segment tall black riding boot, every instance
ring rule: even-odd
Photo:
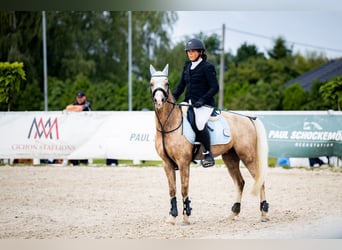
[[[204,149],[202,153],[201,159],[201,163],[203,167],[208,168],[206,167],[211,167],[215,165],[215,161],[210,151],[210,135],[207,127],[200,131],[199,130],[197,136],[199,143],[200,141]]]

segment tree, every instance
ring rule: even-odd
[[[224,78],[225,86],[225,105],[231,108],[238,109],[256,109],[269,110],[298,109],[302,110],[312,108],[325,109],[326,105],[322,102],[317,103],[317,100],[321,99],[320,94],[312,87],[311,93],[307,93],[300,88],[300,92],[294,94],[303,95],[298,99],[286,95],[292,91],[291,88],[285,92],[285,85],[288,81],[325,62],[327,59],[320,54],[310,53],[305,57],[298,53],[292,57],[292,50],[287,48],[286,42],[280,38],[275,42],[273,49],[269,50],[271,56],[267,58],[257,52],[256,47],[252,45],[242,44],[238,50],[236,56],[231,59],[226,73]],[[244,91],[236,93],[230,93],[232,85],[235,89],[240,87]],[[252,85],[246,88],[246,84]]]
[[[83,89],[88,93],[98,93],[103,85],[113,84],[113,88],[104,87],[117,92],[103,92],[101,98],[112,100],[128,99],[128,72],[127,68],[128,62],[128,13],[124,11],[46,11],[46,21],[48,76],[53,81],[49,86],[49,104],[54,109],[60,109],[62,105],[58,102],[66,97],[57,96],[71,88],[67,85],[76,81],[79,74],[90,80],[89,89]],[[20,86],[22,94],[26,93],[27,99],[25,103],[18,98],[14,96],[12,108],[16,110],[24,110],[43,107],[43,71],[41,19],[41,12],[15,12],[5,11],[0,13],[0,61],[23,61],[28,80]],[[133,78],[138,79],[147,79],[149,75],[148,66],[160,51],[170,51],[170,33],[173,23],[177,18],[176,13],[171,11],[164,12],[152,11],[132,12]],[[121,102],[119,106],[111,106],[112,109],[123,109],[125,105]],[[140,109],[139,105],[146,106],[138,101],[136,109]],[[145,96],[150,96],[147,90]],[[74,98],[74,93],[72,93],[72,101]],[[59,89],[50,89],[55,87]]]
[[[79,88],[86,92],[93,105],[93,110],[128,110],[128,88],[128,11],[46,11],[47,38],[49,109],[60,110],[73,101]],[[243,43],[235,55],[226,52],[224,77],[225,91],[224,106],[235,109],[311,109],[325,109],[331,106],[335,108],[336,103],[340,106],[340,99],[334,100],[334,104],[316,101],[322,99],[322,92],[318,91],[320,85],[313,86],[310,93],[292,93],[300,95],[298,99],[287,96],[292,92],[291,88],[285,92],[285,83],[328,60],[323,55],[313,52],[304,56],[300,54],[292,55],[292,49],[280,36],[266,55],[257,51],[256,45]],[[188,60],[184,51],[184,45],[188,37],[176,44],[172,45],[172,26],[177,19],[177,13],[170,11],[132,11],[133,87],[133,111],[153,107],[149,94],[150,64],[162,69],[168,63],[170,88],[174,88],[178,82],[184,65]],[[23,62],[27,80],[20,83],[20,97],[17,93],[11,100],[11,110],[43,110],[43,69],[41,19],[41,11],[33,12],[1,11],[0,16],[0,61],[14,62],[18,61]],[[221,39],[219,35],[200,32],[191,36],[203,40],[206,46],[209,61],[215,65],[219,73]],[[9,110],[4,103],[0,106],[0,110]]]
[[[4,63],[0,62],[0,103],[3,103],[7,104],[7,110],[10,111],[12,102],[14,97],[20,90],[20,83],[25,80],[26,80],[25,72],[23,69],[23,63],[16,62],[12,63],[6,62]]]
[[[325,83],[319,80],[316,80],[311,83],[311,85],[310,90],[308,94],[308,98],[307,102],[303,105],[303,109],[306,110],[325,110],[329,109],[329,105],[324,101],[322,95],[319,90],[320,90],[320,87]]]
[[[326,58],[323,54],[315,52],[308,52],[304,55],[297,53],[296,55],[295,53],[292,64],[295,68],[297,72],[298,76],[310,70],[323,64],[328,62],[328,58]]]
[[[0,61],[13,63],[14,62],[23,62],[23,69],[25,73],[26,81],[22,81],[20,85],[20,97],[14,94],[11,98],[11,110],[31,110],[31,108],[36,108],[43,107],[43,98],[38,98],[39,96],[43,97],[43,84],[42,77],[43,68],[42,63],[41,12],[6,11],[2,11],[0,14]],[[29,85],[39,86],[39,89],[33,88]],[[27,98],[24,102],[21,96],[26,96]],[[5,108],[1,106],[1,110],[5,110]],[[38,89],[38,95],[36,92]],[[30,91],[36,91],[31,93]]]
[[[238,48],[236,56],[234,60],[237,64],[238,63],[245,61],[249,58],[257,57],[259,56],[263,57],[264,56],[263,53],[260,53],[255,45],[249,45],[245,42]]]
[[[268,54],[270,57],[271,58],[275,59],[279,59],[287,57],[292,56],[292,49],[287,47],[285,39],[281,38],[283,37],[279,37],[275,39],[274,43],[274,47],[270,50],[268,50]]]
[[[306,103],[308,94],[304,91],[299,83],[295,83],[287,88],[284,92],[283,103],[282,101],[282,106],[284,110],[302,110],[302,105]]]
[[[334,78],[320,87],[319,91],[322,95],[323,100],[333,109],[341,110],[342,98],[342,77],[340,76],[339,76]]]

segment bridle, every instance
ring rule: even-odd
[[[166,149],[165,140],[165,135],[169,133],[171,133],[177,130],[182,127],[183,120],[183,116],[181,113],[181,120],[179,124],[174,128],[169,130],[166,130],[165,128],[170,119],[171,115],[175,108],[176,106],[181,111],[180,105],[176,103],[169,100],[169,95],[170,91],[169,87],[169,83],[167,83],[167,89],[161,88],[163,87],[158,87],[152,91],[151,85],[150,88],[150,92],[151,98],[154,104],[155,96],[156,92],[161,91],[164,97],[162,100],[163,103],[168,103],[172,105],[172,108],[170,109],[164,122],[162,122],[155,107],[154,108],[156,117],[160,126],[160,130],[157,126],[156,130],[161,133],[162,137],[162,142],[164,153],[166,156],[172,163],[176,171],[178,167],[174,160],[170,157]],[[151,77],[166,77],[167,79],[167,75],[158,75],[154,76]]]
[[[154,97],[157,91],[161,91],[164,97],[162,100],[163,103],[168,103],[172,105],[172,109],[169,112],[164,122],[161,121],[157,111],[155,107],[155,113],[159,124],[161,129],[158,129],[157,127],[157,131],[159,131],[162,135],[163,137],[163,139],[165,134],[173,132],[180,128],[182,125],[183,119],[183,115],[181,121],[177,127],[173,129],[167,131],[166,132],[165,127],[170,118],[172,113],[175,108],[176,107],[181,108],[179,107],[181,106],[176,103],[169,100],[169,95],[170,91],[169,87],[169,83],[167,83],[167,89],[165,90],[164,88],[160,87],[158,87],[152,91],[151,87],[150,90],[150,92],[152,100],[153,101],[154,101]],[[155,75],[151,77],[166,77],[167,79],[167,75]]]
[[[154,101],[154,97],[157,91],[161,91],[165,98],[165,99],[163,98],[162,102],[165,103],[169,96],[168,92],[169,94],[169,83],[167,83],[167,89],[165,90],[164,88],[160,87],[158,87],[152,91],[151,86],[150,89],[150,95],[153,101]],[[167,78],[169,76],[165,75],[153,75],[152,78],[161,77]]]

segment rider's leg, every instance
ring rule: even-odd
[[[215,161],[214,158],[211,153],[210,148],[210,135],[207,126],[205,126],[204,129],[197,132],[197,136],[199,143],[200,141],[204,149],[202,153],[201,162],[202,166],[205,167],[211,167],[215,165]]]

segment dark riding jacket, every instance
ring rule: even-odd
[[[73,104],[74,105],[82,106],[82,111],[91,111],[91,103],[89,101],[85,100],[84,102],[80,103],[79,104],[76,100]]]
[[[219,91],[219,86],[217,81],[216,72],[214,66],[210,63],[204,60],[203,59],[192,71],[190,68],[192,63],[190,62],[184,66],[182,75],[180,81],[173,94],[176,100],[177,100],[186,87],[185,97],[184,101],[189,102],[190,99],[192,104],[198,101],[202,101],[203,104],[209,105],[215,107],[215,102],[214,98],[215,94]]]

